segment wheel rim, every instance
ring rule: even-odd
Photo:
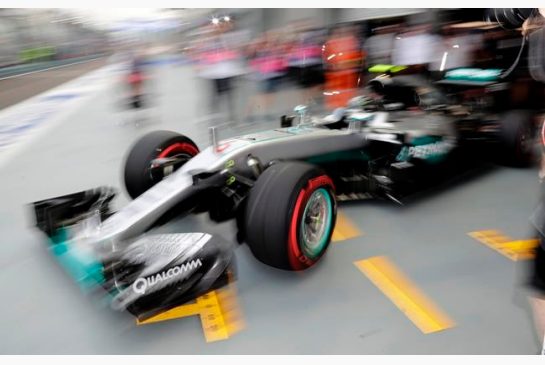
[[[174,172],[177,169],[198,153],[198,150],[192,145],[188,143],[176,143],[165,148],[156,158],[160,158],[175,157],[179,159],[179,162],[177,162],[173,165],[166,166],[161,169],[151,169],[151,175],[153,180],[157,182],[163,179]]]
[[[301,249],[306,256],[312,259],[318,258],[325,248],[329,238],[332,224],[333,212],[331,198],[329,193],[325,188],[321,188],[314,191],[309,198],[304,210],[300,226],[300,237]]]

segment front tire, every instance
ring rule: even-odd
[[[316,264],[328,248],[336,221],[336,205],[333,181],[322,170],[310,164],[299,162],[282,162],[273,165],[263,172],[250,192],[244,214],[244,228],[246,241],[255,257],[262,262],[270,266],[285,270],[303,270]]]
[[[124,181],[126,189],[130,197],[134,199],[140,195],[184,164],[199,152],[197,145],[189,138],[180,134],[170,131],[161,130],[152,132],[145,135],[134,144],[126,159],[124,171]],[[152,169],[152,161],[159,158],[169,158],[172,157],[178,157],[179,161],[174,165],[164,169]]]

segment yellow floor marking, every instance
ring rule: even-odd
[[[243,329],[245,327],[245,323],[242,314],[239,303],[235,285],[230,285],[228,289],[222,288],[216,292],[220,305],[220,309],[226,325],[229,336],[232,336]]]
[[[228,339],[229,336],[225,320],[222,314],[216,293],[213,291],[197,298],[197,303],[201,308],[201,312],[200,314],[203,331],[207,342],[211,342]]]
[[[429,299],[405,276],[400,272],[390,260],[383,256],[379,256],[353,262],[357,267],[425,334],[441,331],[455,326],[455,323]]]
[[[232,282],[228,287],[210,292],[196,299],[195,303],[185,304],[169,310],[143,321],[136,320],[138,325],[148,324],[163,321],[181,318],[196,315],[200,316],[202,328],[207,342],[212,342],[226,339],[243,329],[244,325],[236,296],[236,290]]]
[[[467,234],[510,259],[514,261],[532,259],[534,256],[534,252],[535,248],[539,243],[538,239],[514,240],[498,231],[494,230],[486,230],[480,231],[470,232]]]
[[[357,237],[363,234],[350,220],[346,215],[339,211],[338,210],[336,223],[334,231],[332,235],[332,241],[337,242]]]
[[[137,319],[137,325],[152,323],[174,319],[196,315],[200,314],[201,309],[200,306],[195,303],[193,304],[187,304],[179,306],[164,312],[145,320],[141,321]]]

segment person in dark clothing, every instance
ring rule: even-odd
[[[143,85],[145,80],[143,66],[144,62],[143,57],[139,56],[135,56],[132,60],[130,66],[129,72],[127,76],[127,82],[129,86],[130,92],[130,104],[133,108],[137,109],[142,107],[143,102],[142,98],[143,94]]]

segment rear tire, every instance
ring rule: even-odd
[[[530,111],[522,110],[514,110],[505,113],[500,120],[501,126],[500,136],[502,161],[508,165],[520,167],[524,167],[530,165],[534,158],[533,144],[535,133],[532,117],[533,115]]]
[[[267,265],[286,270],[303,270],[314,265],[325,253],[330,242],[336,219],[336,205],[333,182],[321,169],[309,164],[300,162],[282,162],[273,165],[263,172],[250,192],[244,212],[244,234],[249,247],[256,258]]]
[[[144,136],[134,144],[127,157],[124,170],[124,181],[126,189],[130,197],[134,199],[163,179],[167,175],[162,171],[152,171],[151,164],[154,159],[166,157],[181,156],[181,162],[173,166],[171,173],[180,167],[199,152],[197,145],[189,138],[180,134],[170,131],[161,130],[152,132]]]

